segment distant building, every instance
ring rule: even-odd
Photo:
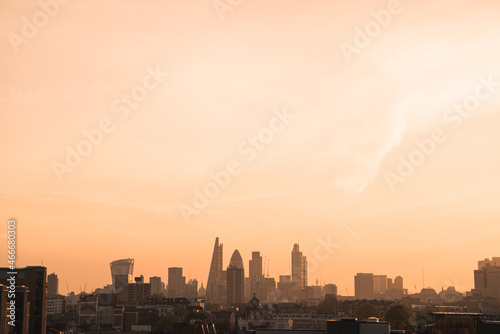
[[[359,273],[354,277],[355,289],[355,297],[358,299],[373,299],[374,295],[374,281],[372,273]]]
[[[227,303],[231,304],[240,303],[244,303],[244,278],[245,280],[244,272],[243,261],[240,254],[238,250],[235,250],[231,258],[229,265],[227,269]]]
[[[203,285],[203,281],[201,284],[201,286],[198,291],[198,296],[201,297],[205,297],[206,293],[206,290]]]
[[[98,295],[83,295],[79,297],[78,308],[78,325],[84,325],[97,324]]]
[[[128,303],[133,303],[135,304],[144,302],[148,300],[151,296],[151,283],[144,283],[143,276],[141,280],[137,280],[136,283],[129,283],[127,286],[127,299]]]
[[[133,274],[134,260],[129,258],[127,259],[123,259],[114,261],[110,263],[110,267],[112,279],[112,284],[116,292],[116,285],[115,281],[117,275],[126,275],[127,277],[127,283],[132,282]]]
[[[420,292],[418,296],[419,296],[420,302],[425,303],[431,302],[435,302],[440,301],[439,295],[437,293],[434,289],[430,288],[423,288]]]
[[[183,297],[188,298],[197,298],[198,296],[198,281],[195,279],[190,279],[187,284],[185,284]]]
[[[401,276],[397,276],[394,281],[392,288],[395,289],[403,290],[403,278]]]
[[[289,275],[279,275],[279,281],[277,284],[277,288],[278,292],[277,297],[278,301],[291,301],[295,300],[299,297],[300,291],[300,282],[292,282],[292,277]]]
[[[291,261],[292,282],[296,282],[300,285],[300,289],[303,289],[308,284],[307,279],[307,260],[305,256],[300,252],[298,244],[294,244],[291,254],[292,263]]]
[[[328,294],[333,295],[337,295],[337,286],[334,284],[326,284],[323,289],[323,295],[327,295]]]
[[[47,315],[57,316],[61,316],[64,314],[66,306],[66,300],[65,296],[59,295],[50,294],[48,295],[47,304]]]
[[[127,300],[127,286],[131,281],[131,277],[127,274],[118,274],[116,275],[115,276],[115,280],[113,285],[115,294],[117,295],[120,302],[125,303]]]
[[[492,297],[500,300],[500,257],[493,257],[492,260],[486,259],[483,261],[478,261],[478,269],[474,271],[474,289],[471,291],[473,295],[477,296],[486,297]]]
[[[381,295],[385,294],[385,293],[387,289],[387,275],[373,275],[373,293],[374,295],[381,294]]]
[[[150,277],[149,282],[151,285],[151,294],[154,295],[162,295],[165,289],[165,284],[162,282],[161,277],[153,276],[155,277]]]
[[[46,334],[47,304],[47,268],[39,266],[29,266],[25,268],[16,268],[16,285],[20,286],[16,288],[16,299],[27,297],[26,306],[29,306],[29,329],[29,334]],[[0,283],[6,286],[10,286],[7,280],[11,275],[7,273],[12,271],[8,268],[0,268]],[[16,311],[16,318],[22,316],[20,315],[21,309],[18,314]],[[16,330],[20,330],[17,326]],[[25,287],[25,289],[20,287]]]
[[[206,293],[205,297],[207,302],[221,303],[223,299],[221,295],[225,294],[224,293],[225,287],[222,282],[223,252],[223,246],[221,243],[219,246],[219,239],[217,236],[215,242],[212,259],[207,282]]]
[[[487,258],[486,258],[482,261],[478,261],[478,270],[480,270],[487,267],[500,267],[500,257],[492,257],[492,260],[490,260]]]
[[[252,258],[249,262],[249,277],[254,278],[255,278],[262,275],[263,273],[262,257],[258,251],[254,251],[253,253],[252,251]]]
[[[182,274],[183,269],[178,267],[172,267],[168,269],[168,279],[167,296],[171,298],[180,297],[184,297],[184,290],[186,282],[185,278]]]
[[[48,295],[57,295],[59,292],[59,281],[58,277],[55,273],[51,273],[53,274],[48,275]]]

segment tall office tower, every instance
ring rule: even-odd
[[[474,281],[475,287],[472,291],[472,295],[487,297],[491,297],[495,298],[500,302],[500,258],[496,257],[493,257],[492,261],[486,259],[483,261],[478,261],[478,269],[474,271]]]
[[[55,273],[51,273],[53,274],[48,275],[48,295],[56,295],[59,293],[58,289],[59,285],[59,281],[58,277]]]
[[[299,245],[295,243],[291,254],[292,256],[292,281],[300,284],[300,289],[303,289],[307,284],[307,260],[305,256],[299,250]]]
[[[385,294],[385,293],[387,289],[387,275],[373,275],[373,293],[376,295]]]
[[[16,283],[18,287],[24,286],[28,289],[27,294],[29,305],[29,334],[46,334],[47,304],[47,268],[39,266],[29,266],[25,268],[17,268]],[[0,268],[0,284],[10,286],[10,282],[6,280],[12,276],[7,272],[11,272],[10,268]]]
[[[115,280],[113,289],[115,294],[118,296],[118,300],[122,303],[128,302],[127,301],[128,296],[127,291],[127,286],[130,282],[130,278],[128,274],[119,274],[115,275]]]
[[[254,251],[253,253],[252,251],[252,258],[249,262],[249,277],[254,278],[263,274],[262,269],[262,257],[258,251]]]
[[[356,299],[373,299],[374,291],[374,281],[372,273],[359,273],[354,277],[355,285],[355,295]]]
[[[129,258],[130,259],[123,259],[114,261],[110,263],[110,267],[112,279],[112,283],[114,291],[115,291],[116,287],[115,286],[115,281],[116,275],[127,275],[128,277],[128,282],[132,282],[133,276],[133,274],[134,260]]]
[[[151,285],[151,294],[154,295],[162,295],[164,291],[164,284],[161,280],[161,277],[153,276],[155,277],[150,277],[149,282]]]
[[[206,291],[206,302],[220,302],[219,286],[222,279],[223,253],[223,246],[221,243],[219,246],[219,239],[217,236],[215,242],[212,259],[207,282]]]
[[[229,265],[227,269],[227,303],[231,304],[238,303],[244,303],[244,272],[243,261],[240,254],[238,250],[235,250],[231,258]]]
[[[397,276],[394,281],[393,285],[392,286],[393,289],[403,290],[403,278],[401,276]]]
[[[168,279],[167,296],[170,298],[180,297],[184,297],[184,290],[186,282],[185,283],[185,278],[182,274],[182,268],[177,267],[168,268]]]

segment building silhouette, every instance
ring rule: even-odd
[[[326,284],[323,289],[323,294],[325,295],[329,294],[330,295],[336,295],[338,294],[337,290],[337,286],[334,284]]]
[[[387,282],[387,275],[373,275],[373,294],[376,295],[382,295],[386,293],[388,280]]]
[[[235,250],[232,256],[228,267],[227,268],[227,303],[231,304],[240,303],[244,303],[244,281],[245,277],[244,272],[243,261],[240,254],[238,250]]]
[[[184,289],[183,297],[188,298],[197,298],[198,296],[198,281],[195,279],[191,279],[185,284]]]
[[[113,288],[116,293],[120,293],[120,291],[116,291],[116,284],[115,280],[117,275],[127,275],[127,282],[132,282],[133,276],[133,274],[134,260],[129,258],[127,259],[123,259],[114,261],[110,263],[110,267],[112,279],[112,282]]]
[[[165,289],[165,284],[162,282],[161,277],[153,276],[155,277],[150,277],[149,282],[151,285],[151,294],[154,295],[163,294],[163,293]]]
[[[117,274],[116,276],[115,274],[114,292],[117,296],[119,301],[124,303],[125,302],[126,302],[128,297],[127,292],[127,286],[131,280],[128,274]]]
[[[201,297],[205,297],[206,293],[206,290],[203,285],[203,281],[201,284],[201,286],[198,291],[198,296]]]
[[[127,283],[127,302],[138,303],[144,302],[151,297],[151,283],[145,283],[143,274],[140,276],[135,278],[134,283]]]
[[[261,256],[259,251],[256,251],[252,252],[252,258],[249,262],[249,277],[254,278],[255,278],[262,275],[263,273],[262,256]]]
[[[355,295],[356,299],[373,299],[374,295],[374,277],[373,273],[359,273],[354,277],[355,285]]]
[[[394,280],[394,282],[392,288],[393,289],[403,290],[403,277],[399,276],[397,276]]]
[[[291,269],[292,275],[292,281],[299,284],[301,290],[305,288],[304,287],[308,285],[307,278],[307,260],[305,256],[300,252],[298,244],[294,244],[293,249],[291,253],[292,263]]]
[[[223,265],[223,246],[221,243],[219,246],[219,239],[217,236],[215,242],[212,259],[207,282],[206,291],[206,301],[208,302],[221,303],[223,299],[221,295],[221,285],[223,285],[222,269]]]
[[[59,292],[59,281],[58,277],[55,273],[51,273],[53,274],[48,275],[48,295],[57,295]]]
[[[478,269],[474,271],[474,289],[471,291],[474,296],[491,297],[500,300],[500,257],[493,257],[492,260],[486,259],[483,261],[478,261]]]
[[[182,268],[178,267],[172,267],[168,269],[168,277],[167,296],[171,298],[178,297],[184,297],[184,290],[186,282],[185,278],[182,274]]]
[[[29,314],[25,314],[22,316],[29,316],[29,334],[46,334],[47,304],[47,268],[39,266],[29,266],[25,268],[16,268],[16,303],[22,300],[22,304],[17,306],[24,305]],[[6,280],[12,276],[10,268],[0,268],[0,284],[10,287],[10,283]],[[20,318],[22,310],[19,310]]]

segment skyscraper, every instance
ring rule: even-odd
[[[167,296],[171,298],[180,297],[184,297],[185,278],[182,274],[182,268],[174,267],[168,269],[168,279]]]
[[[232,256],[228,267],[227,268],[227,303],[231,304],[244,302],[244,272],[243,261],[240,254],[238,250],[235,250]]]
[[[58,292],[59,282],[58,276],[54,273],[51,273],[53,274],[48,275],[48,295],[56,295],[60,292]]]
[[[492,297],[500,300],[500,257],[495,257],[490,261],[488,258],[483,261],[478,261],[478,269],[474,271],[474,284],[475,288],[472,290],[472,294],[477,296]]]
[[[373,299],[374,293],[374,275],[371,273],[359,273],[354,277],[355,285],[355,295],[356,299]]]
[[[254,278],[263,274],[262,271],[262,257],[258,251],[254,251],[253,253],[252,251],[252,258],[249,262],[249,277]]]
[[[206,298],[207,302],[220,302],[219,289],[219,285],[222,278],[223,246],[221,243],[219,246],[219,239],[217,236],[215,242],[212,259],[207,282],[206,291]]]
[[[127,275],[128,277],[128,282],[132,282],[133,276],[133,274],[134,260],[129,258],[130,259],[123,259],[114,261],[110,263],[110,267],[112,279],[113,289],[115,289],[115,283],[116,275]]]
[[[375,295],[384,294],[386,294],[385,293],[387,289],[387,275],[373,275],[373,292]]]
[[[24,286],[29,289],[27,294],[29,305],[29,334],[46,334],[47,302],[47,268],[39,266],[29,266],[25,268],[17,268],[16,285],[20,287]],[[0,283],[9,287],[11,283],[6,280],[12,275],[6,274],[11,271],[9,268],[0,268]]]
[[[299,245],[295,243],[291,254],[292,260],[292,282],[295,282],[300,285],[300,289],[303,289],[307,284],[307,260],[305,256],[299,250]]]

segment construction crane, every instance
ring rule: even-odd
[[[269,272],[270,260],[268,259],[267,273],[267,277],[269,277]]]
[[[67,293],[69,296],[69,288],[68,283],[66,278],[66,280]]]

